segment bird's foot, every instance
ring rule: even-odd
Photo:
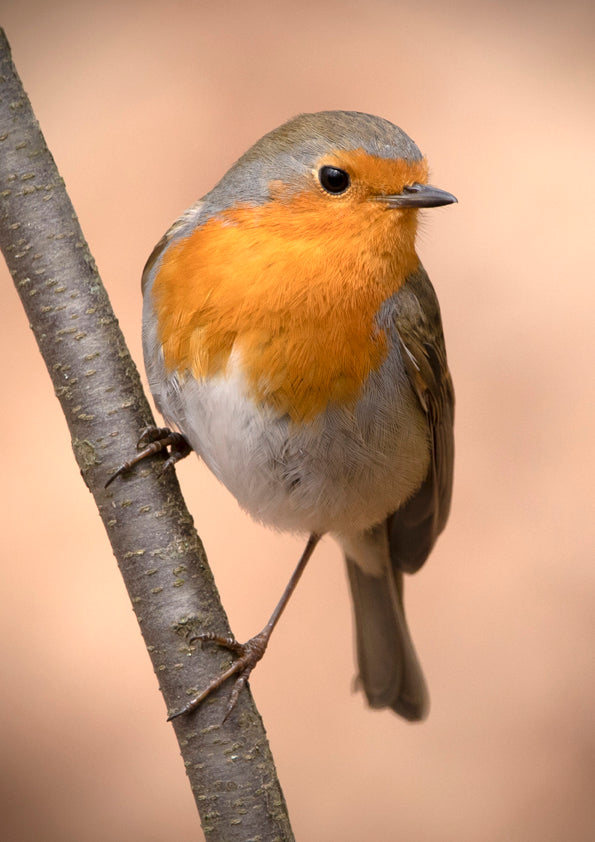
[[[253,669],[263,656],[267,646],[271,629],[265,628],[264,630],[243,644],[230,637],[220,636],[213,633],[206,633],[194,636],[188,641],[212,642],[229,650],[238,656],[237,660],[223,673],[211,682],[201,693],[194,697],[181,709],[168,716],[168,722],[177,717],[194,711],[206,697],[223,684],[231,676],[236,675],[222,723],[226,721],[236,704],[242,689],[246,684]]]
[[[169,448],[169,455],[163,466],[161,473],[171,468],[177,462],[186,457],[192,449],[185,437],[180,433],[172,431],[168,428],[160,428],[153,426],[148,426],[142,432],[136,447],[141,451],[136,456],[120,465],[107,481],[105,485],[106,488],[118,477],[124,474],[141,461],[150,456]]]

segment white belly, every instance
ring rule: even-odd
[[[151,385],[159,406],[169,423],[177,426],[207,465],[252,517],[272,527],[290,531],[345,534],[372,527],[398,508],[420,485],[428,470],[429,454],[427,423],[401,366],[393,360],[371,375],[356,409],[329,408],[313,421],[300,425],[262,405],[256,405],[246,393],[238,358],[228,363],[228,373],[200,382],[188,377],[181,384],[168,377]]]

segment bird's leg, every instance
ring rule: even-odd
[[[193,636],[189,641],[214,642],[238,655],[237,660],[223,673],[211,682],[201,693],[194,697],[181,709],[168,717],[168,721],[195,710],[203,700],[233,675],[237,675],[232,689],[223,722],[228,718],[238,700],[240,691],[247,682],[253,669],[263,656],[273,630],[281,616],[320,538],[320,535],[312,534],[288,583],[282,596],[263,630],[245,643],[239,643],[232,637],[220,636],[211,632]]]
[[[119,476],[130,470],[134,466],[146,458],[170,447],[169,455],[162,468],[162,472],[170,468],[177,462],[189,455],[192,449],[185,437],[180,433],[172,431],[168,428],[160,428],[153,426],[148,426],[142,432],[137,445],[140,452],[134,457],[120,465],[107,481],[105,485],[106,488]]]

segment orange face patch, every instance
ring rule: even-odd
[[[326,164],[346,170],[350,174],[352,184],[351,195],[363,200],[376,196],[402,193],[404,185],[410,185],[416,182],[426,184],[428,179],[428,167],[425,159],[411,162],[400,159],[388,159],[370,155],[362,149],[347,151],[337,151],[323,157],[318,163],[318,168]],[[342,194],[347,198],[349,194]]]
[[[376,327],[375,317],[383,301],[395,292],[419,264],[415,251],[416,212],[393,210],[372,199],[375,194],[400,192],[404,184],[427,180],[426,163],[383,160],[358,151],[332,154],[332,165],[347,168],[353,179],[348,195],[327,196],[314,179],[307,189],[286,189],[279,181],[273,187],[274,200],[260,206],[238,206],[212,218],[186,238],[172,242],[163,255],[152,290],[166,368],[203,378],[224,372],[232,348],[239,350],[246,381],[253,397],[295,420],[309,420],[330,404],[354,402],[368,374],[380,366],[386,354],[386,335]]]

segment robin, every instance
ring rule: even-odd
[[[158,410],[176,431],[152,429],[144,438],[145,449],[115,475],[145,456],[171,444],[170,465],[193,449],[254,519],[278,529],[309,535],[306,548],[282,598],[263,631],[245,644],[209,633],[197,637],[230,648],[237,656],[232,666],[174,716],[194,709],[210,693],[235,674],[228,714],[259,658],[320,537],[330,533],[344,550],[354,606],[359,682],[372,708],[389,708],[410,721],[423,719],[429,710],[427,689],[406,622],[403,600],[403,575],[419,570],[447,522],[453,472],[453,394],[436,294],[415,250],[418,210],[457,202],[453,195],[428,184],[428,166],[416,145],[400,128],[379,117],[356,112],[330,111],[297,116],[263,137],[236,162],[216,186],[177,220],[152,252],[143,274],[143,348],[148,379]]]

